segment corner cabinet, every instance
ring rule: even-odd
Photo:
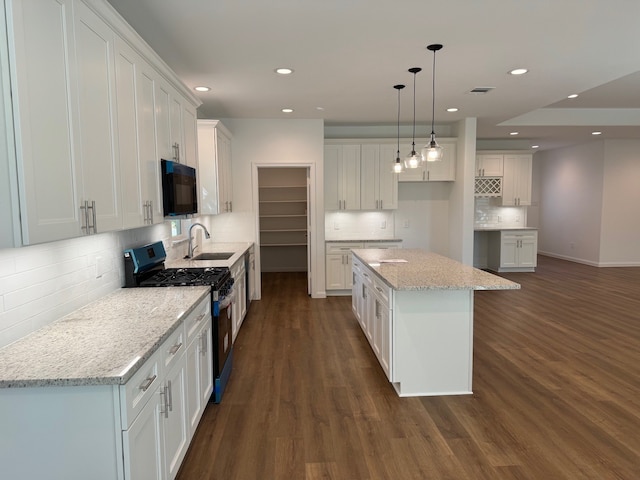
[[[218,120],[197,120],[197,127],[199,199],[199,214],[218,214],[232,212],[233,208],[232,199],[231,150],[231,132]]]
[[[137,227],[161,221],[157,166],[148,167],[167,153],[160,147],[172,136],[170,128],[163,129],[160,89],[163,84],[181,104],[181,135],[187,163],[196,163],[195,110],[199,102],[124,21],[107,2],[75,0],[43,0],[38,2],[6,0],[5,5],[9,51],[9,63],[16,156],[22,239],[23,245],[39,243],[96,233]],[[42,88],[42,80],[47,78],[47,88]],[[191,134],[186,127],[192,123]]]

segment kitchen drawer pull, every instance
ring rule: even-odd
[[[183,344],[181,341],[181,343],[173,345],[170,349],[169,352],[171,355],[175,355],[180,348],[181,348]]]
[[[167,387],[162,387],[160,391],[161,400],[161,404],[164,406],[164,410],[161,405],[160,415],[164,415],[164,419],[168,418],[168,412],[169,412],[167,400]]]
[[[200,334],[200,352],[202,356],[206,356],[207,352],[207,338],[206,331]]]
[[[197,323],[199,323],[206,315],[207,314],[203,313],[197,317],[196,322]]]
[[[151,386],[156,379],[157,377],[157,375],[153,375],[145,380],[138,388],[144,392]]]
[[[377,291],[380,291],[378,292],[383,293],[383,290],[379,287],[377,286],[375,287]]]

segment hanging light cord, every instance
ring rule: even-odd
[[[417,68],[410,69],[414,75],[413,84],[413,123],[412,146],[412,156],[416,156],[415,149],[415,137],[416,115],[416,75],[421,69]]]
[[[398,99],[397,120],[397,160],[399,160],[400,156],[400,151],[399,147],[400,141],[400,92],[401,88],[404,88],[404,85],[400,86],[401,85],[397,85],[395,88],[397,89],[398,95]]]
[[[435,135],[434,129],[435,115],[435,75],[436,55],[436,51],[438,50],[434,50],[433,54],[433,58],[432,81],[432,127],[431,136]]]

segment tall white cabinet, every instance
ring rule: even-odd
[[[195,110],[200,103],[177,78],[107,3],[99,0],[51,0],[29,1],[5,0],[8,46],[17,172],[20,200],[19,212],[23,244],[31,244],[126,228],[133,228],[162,221],[158,168],[160,158],[173,158],[178,150],[183,152],[184,162],[196,166]],[[163,92],[167,93],[167,104],[162,106]]]
[[[199,200],[199,213],[204,214],[218,214],[232,211],[231,151],[231,132],[218,120],[197,120],[197,127]]]
[[[325,205],[326,210],[360,210],[360,145],[324,145]]]

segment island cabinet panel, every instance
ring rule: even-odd
[[[428,290],[424,291],[394,291],[393,341],[394,361],[393,380],[396,390],[400,396],[414,396],[468,394],[472,393],[473,291],[467,290]]]

